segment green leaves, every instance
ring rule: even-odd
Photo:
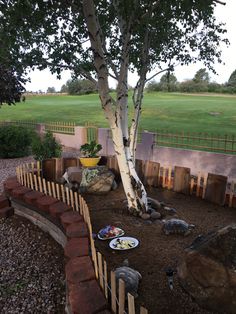
[[[84,157],[90,157],[92,158],[97,157],[97,153],[102,149],[102,145],[97,143],[95,142],[97,141],[92,141],[89,143],[85,143],[85,144],[81,146],[80,150],[82,153]]]

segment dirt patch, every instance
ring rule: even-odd
[[[186,220],[189,223],[197,225],[190,236],[184,237],[180,235],[171,235],[167,236],[163,234],[160,221],[155,221],[151,223],[135,217],[128,215],[124,207],[124,202],[125,196],[121,185],[117,190],[111,192],[105,196],[84,195],[91,211],[91,215],[93,226],[93,232],[97,232],[106,225],[111,224],[121,228],[125,230],[125,235],[135,237],[140,241],[140,245],[135,249],[128,251],[114,251],[109,248],[109,241],[104,241],[96,240],[96,246],[100,252],[104,255],[110,269],[113,269],[121,265],[123,260],[128,258],[131,267],[139,271],[142,275],[142,280],[139,287],[139,297],[135,300],[138,306],[143,305],[149,310],[149,314],[164,313],[179,313],[183,314],[192,313],[210,313],[210,312],[200,308],[180,286],[176,274],[174,277],[174,289],[171,291],[168,285],[165,269],[169,266],[175,268],[182,255],[185,248],[191,244],[194,238],[201,234],[205,234],[214,229],[220,226],[225,226],[236,221],[236,213],[235,209],[226,208],[211,204],[203,200],[161,189],[151,189],[147,192],[149,196],[164,202],[177,210],[178,218]]]

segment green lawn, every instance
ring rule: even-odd
[[[158,129],[165,129],[169,131],[203,132],[219,134],[235,134],[236,130],[235,126],[236,120],[236,96],[214,95],[187,95],[183,94],[147,93],[144,97],[141,119],[141,128],[151,131],[155,131]],[[85,96],[28,96],[25,103],[21,103],[14,106],[2,106],[0,110],[0,120],[35,120],[40,122],[51,121],[67,121],[74,122],[78,125],[84,125],[86,121],[92,122],[101,127],[107,127],[107,123],[104,117],[101,107],[98,95],[87,95]],[[209,114],[213,112],[218,114]]]

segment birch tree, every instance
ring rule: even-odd
[[[146,83],[157,75],[166,71],[172,71],[177,64],[189,64],[200,60],[204,61],[205,66],[213,70],[213,63],[221,61],[221,53],[219,49],[219,42],[228,42],[224,37],[225,30],[223,24],[215,21],[214,12],[214,6],[224,4],[217,0],[151,0],[83,0],[79,1],[71,0],[21,0],[0,1],[0,19],[4,29],[1,33],[1,40],[8,52],[8,62],[12,64],[23,64],[29,67],[42,69],[49,67],[52,73],[60,74],[64,68],[73,71],[73,76],[88,79],[97,87],[103,111],[110,127],[115,151],[130,212],[138,216],[147,210],[147,195],[144,187],[135,170],[135,155],[137,142],[138,126],[142,107],[144,87]],[[128,99],[128,76],[130,72],[136,72],[138,78],[132,96],[133,107],[129,114]],[[115,97],[110,93],[109,78],[116,80],[117,88]]]

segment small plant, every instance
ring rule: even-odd
[[[57,141],[53,136],[52,132],[48,131],[47,131],[44,136],[45,137],[41,138],[38,136],[33,140],[32,147],[32,152],[34,156],[35,159],[40,161],[51,158],[56,157],[60,157],[62,152],[62,145],[59,143]]]
[[[91,141],[90,143],[86,143],[81,146],[80,150],[84,157],[95,158],[97,157],[97,153],[102,149],[102,145],[97,143],[95,142],[97,141]]]

